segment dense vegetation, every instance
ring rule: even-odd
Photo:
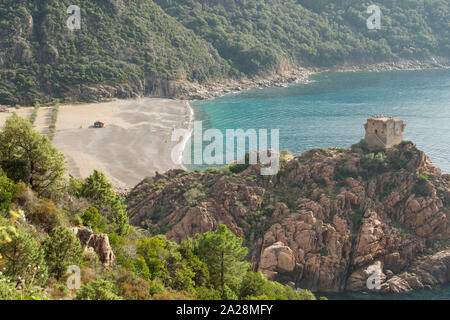
[[[310,66],[330,66],[345,63],[373,63],[398,59],[424,59],[433,56],[448,56],[450,51],[450,27],[448,19],[450,8],[448,0],[378,0],[382,13],[381,30],[368,30],[365,23],[369,15],[366,10],[372,1],[348,0],[283,0],[279,1],[239,0],[206,1],[202,0],[141,0],[137,1],[119,0],[83,1],[54,0],[42,1],[8,0],[0,3],[0,104],[32,104],[36,102],[46,102],[51,99],[80,100],[92,100],[101,97],[129,97],[136,94],[163,93],[168,80],[204,81],[229,77],[251,76],[295,65]],[[82,20],[81,29],[71,31],[66,27],[67,9],[71,5],[80,5]]]
[[[25,103],[32,104],[36,101],[46,101],[45,97],[82,99],[91,94],[89,87],[94,85],[105,84],[116,88],[113,95],[125,97],[145,86],[149,91],[156,85],[155,78],[168,79],[184,78],[201,80],[210,77],[220,77],[228,72],[228,65],[211,46],[165,13],[151,1],[105,1],[55,0],[41,1],[11,0],[0,3],[0,103],[7,104]],[[80,30],[69,30],[66,25],[69,16],[66,12],[69,5],[78,5],[81,9],[82,25]]]
[[[21,299],[102,299],[106,300],[125,299],[316,299],[307,289],[297,293],[293,288],[268,280],[263,274],[251,271],[250,264],[246,261],[247,249],[242,244],[243,239],[236,236],[223,225],[213,232],[198,235],[178,243],[170,241],[162,234],[152,234],[142,229],[130,226],[123,199],[114,192],[113,187],[101,172],[95,171],[87,179],[64,178],[63,156],[51,146],[49,140],[34,132],[29,121],[13,115],[0,133],[2,144],[0,151],[0,165],[7,165],[4,170],[0,170],[0,300]],[[115,263],[106,270],[96,253],[83,249],[80,241],[71,228],[76,226],[90,228],[96,233],[107,234],[116,258]],[[81,289],[70,291],[66,284],[68,266],[77,265],[81,270]],[[40,169],[33,170],[35,157]]]
[[[155,0],[167,13],[180,19],[184,25],[214,45],[222,57],[226,58],[238,70],[247,74],[255,74],[265,69],[278,67],[282,62],[306,65],[330,66],[346,62],[355,63],[373,63],[400,58],[425,58],[431,55],[448,55],[450,50],[448,17],[450,8],[448,1],[425,1],[421,0],[403,1],[382,0],[376,2],[382,13],[382,26],[380,30],[369,30],[366,26],[366,21],[370,15],[366,13],[367,8],[374,3],[370,1],[350,0],[293,0],[271,1],[247,0],[204,1],[188,0]]]

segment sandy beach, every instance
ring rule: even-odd
[[[134,100],[117,100],[110,102],[79,105],[68,105],[60,106],[53,145],[65,154],[69,173],[78,178],[85,178],[95,169],[101,170],[117,188],[130,188],[140,182],[144,177],[153,175],[157,171],[161,173],[173,168],[182,168],[182,166],[173,162],[171,155],[173,147],[179,142],[171,142],[172,129],[187,129],[190,124],[191,111],[188,102],[170,99],[148,98],[143,98]],[[105,123],[105,128],[91,128],[97,119]]]
[[[23,118],[29,119],[33,109],[32,107],[21,107],[17,109],[15,108],[9,108],[8,107],[7,112],[0,112],[0,127],[3,127],[8,117],[9,118],[14,113]]]

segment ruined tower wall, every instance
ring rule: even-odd
[[[365,140],[370,148],[380,148],[384,149],[391,148],[396,145],[400,144],[403,140],[403,131],[406,126],[401,119],[395,119],[391,117],[380,116],[378,117],[373,117],[367,120],[367,122],[364,126],[366,131]]]

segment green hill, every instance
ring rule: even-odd
[[[83,0],[51,0],[43,1],[7,0],[0,3],[0,104],[32,104],[56,99],[77,101],[96,100],[112,97],[125,98],[143,94],[170,95],[169,80],[203,82],[231,77],[252,76],[294,65],[328,67],[345,63],[354,64],[393,61],[400,58],[421,60],[436,56],[448,57],[450,50],[450,23],[447,18],[450,13],[450,3],[446,0],[378,0],[382,15],[381,30],[368,30],[365,23],[369,15],[365,10],[373,2],[354,0],[281,0],[277,1],[241,0],[200,1],[194,0]],[[77,4],[81,9],[81,29],[72,31],[67,28],[67,7]]]
[[[400,1],[392,0],[382,0],[375,2],[381,8],[381,30],[369,30],[365,24],[370,15],[365,11],[374,1],[346,0],[282,0],[276,1],[242,0],[203,1],[191,0],[155,0],[167,13],[182,21],[185,26],[193,30],[217,48],[222,57],[227,58],[235,68],[248,74],[256,74],[267,68],[277,68],[281,62],[318,66],[330,66],[346,62],[357,63],[373,63],[392,60],[398,58],[424,58],[434,55],[448,55],[450,51],[450,25],[448,18],[450,11],[449,2],[444,0],[425,1],[421,0]]]
[[[47,96],[61,99],[69,97],[75,100],[88,100],[110,95],[121,97],[129,97],[135,92],[153,91],[159,84],[158,79],[175,79],[180,78],[204,80],[208,77],[220,77],[228,73],[229,67],[212,46],[184,27],[151,1],[124,1],[116,0],[86,1],[58,0],[38,1],[12,0],[0,3],[0,103],[9,104],[23,103],[30,104],[38,100],[45,101]],[[81,9],[81,30],[70,31],[65,24],[69,16],[66,11],[70,5],[78,5]],[[98,91],[90,89],[90,86],[101,84],[111,86]]]

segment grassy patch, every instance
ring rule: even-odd
[[[35,104],[32,112],[29,119],[32,124],[34,124],[35,121],[37,117],[38,111],[40,107],[40,105],[37,101]]]
[[[51,119],[49,127],[49,132],[48,136],[51,142],[53,140],[56,128],[56,123],[59,109],[59,105],[57,102],[52,109]]]

